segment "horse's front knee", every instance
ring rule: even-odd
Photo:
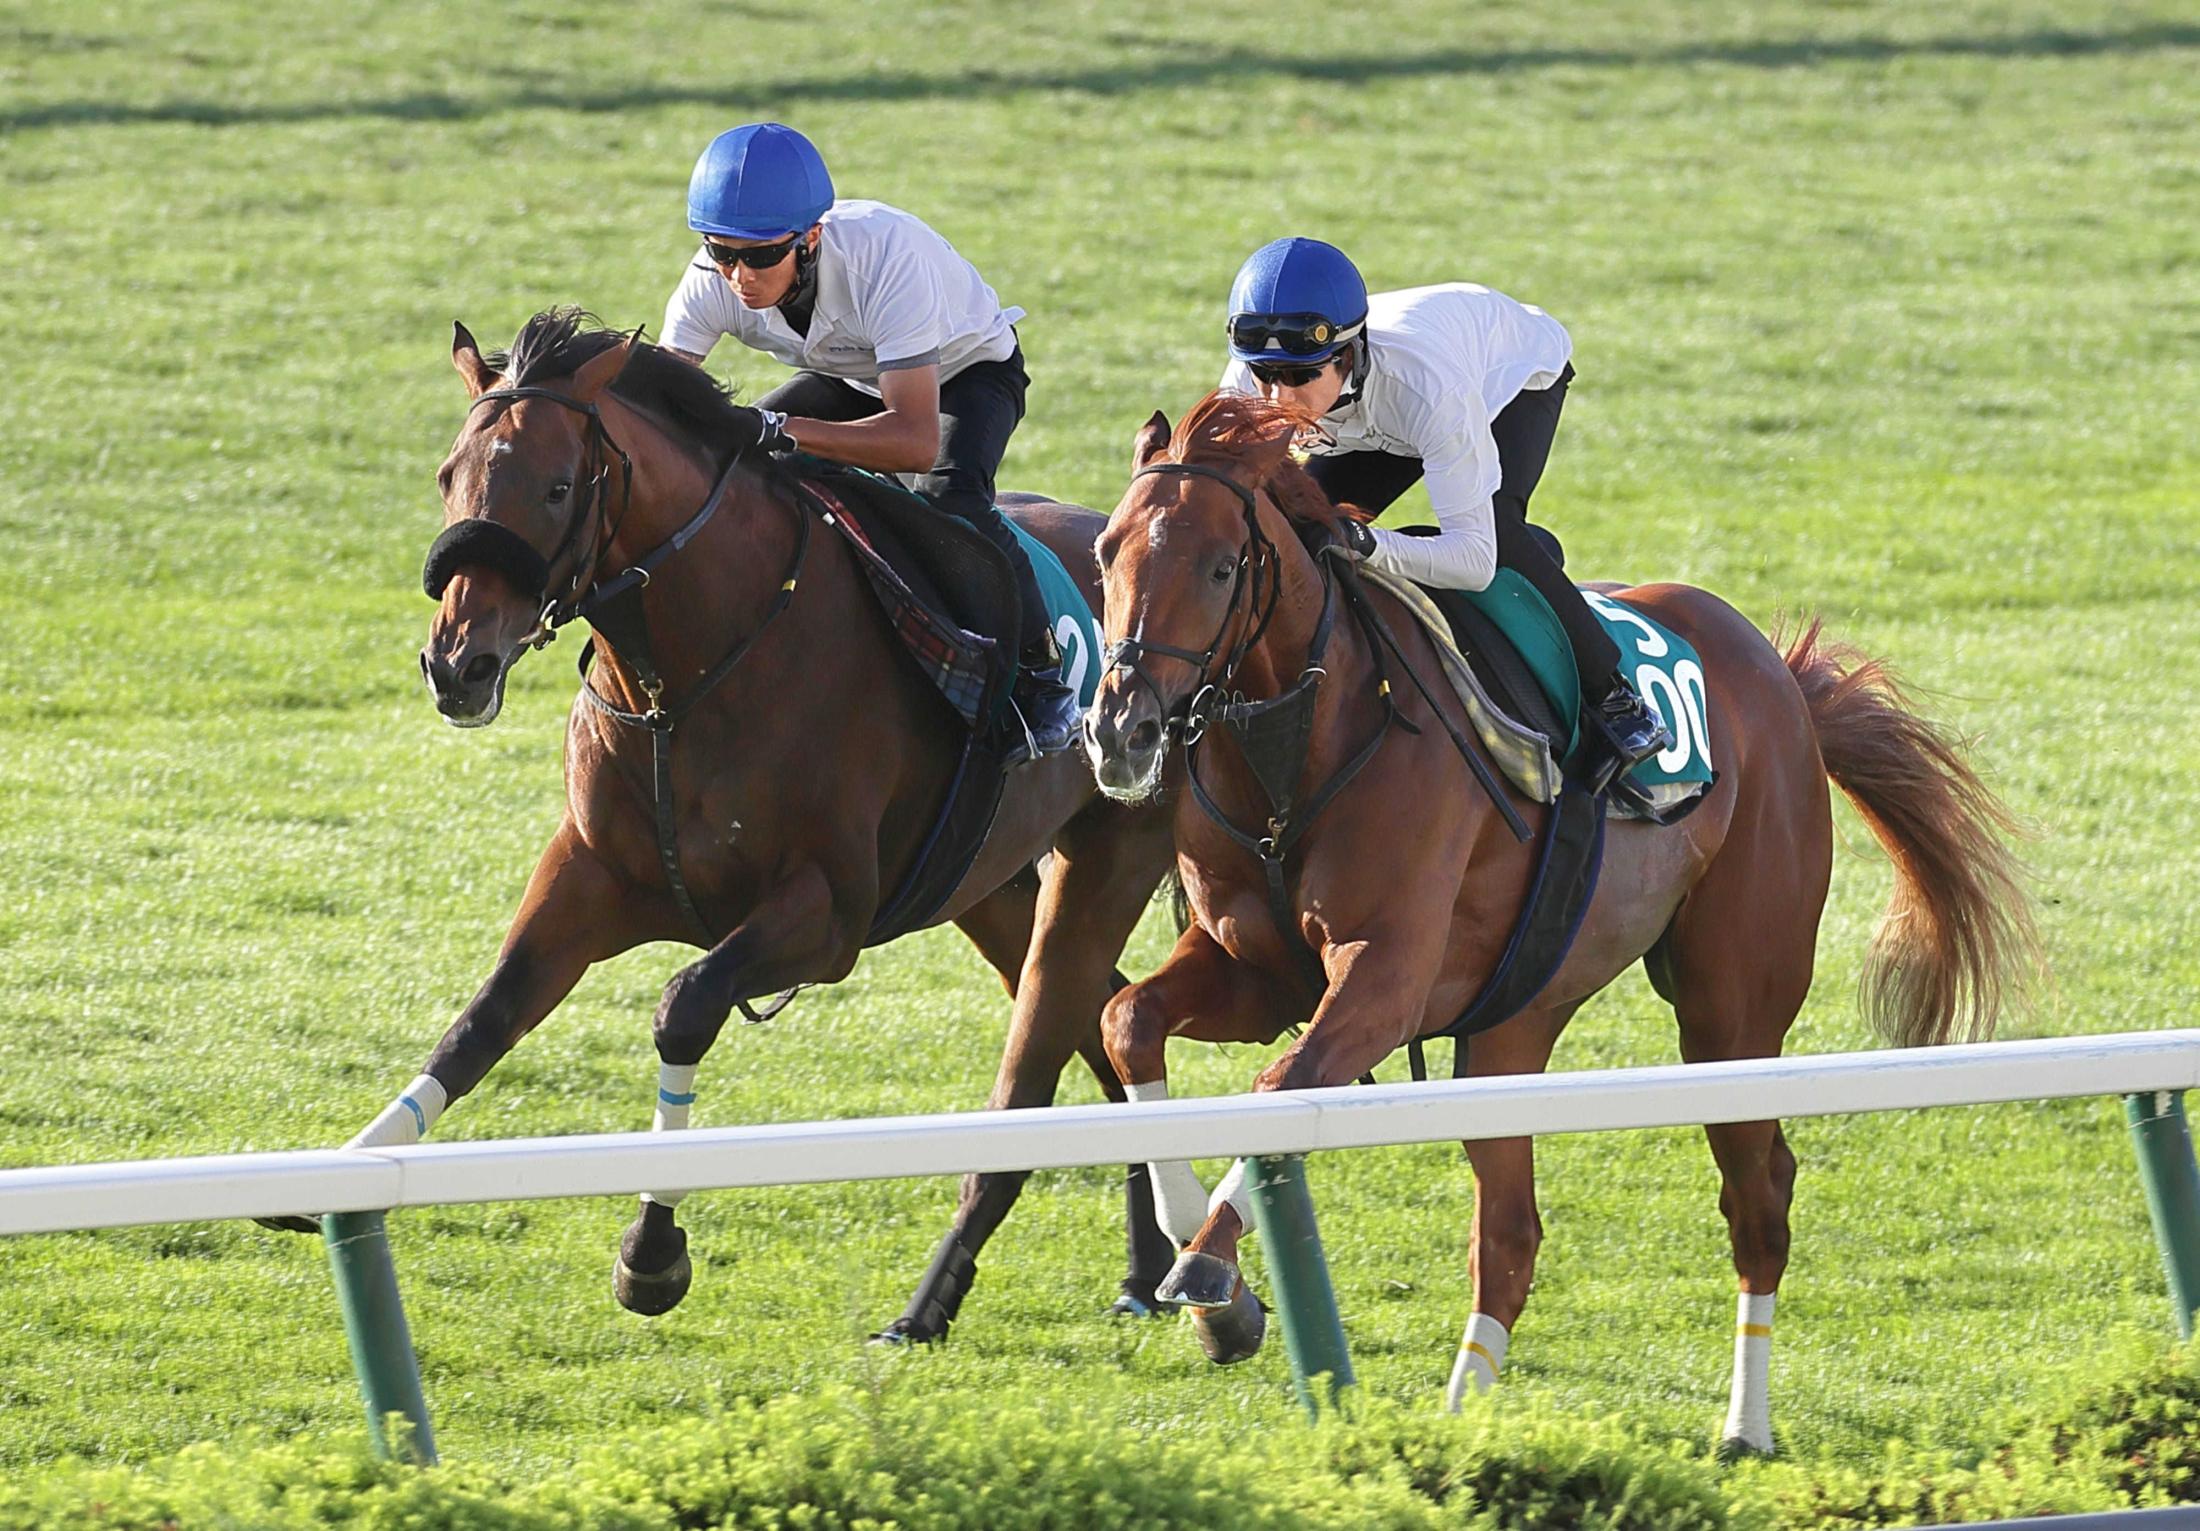
[[[1134,984],[1116,993],[1103,1008],[1101,1024],[1103,1046],[1122,1084],[1147,1083],[1164,1077],[1168,1020],[1146,984]]]
[[[662,1063],[686,1065],[698,1063],[711,1047],[730,1013],[733,999],[729,985],[715,972],[711,958],[705,957],[680,970],[665,986],[652,1024],[653,1040]]]

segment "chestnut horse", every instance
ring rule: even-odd
[[[485,359],[461,325],[451,355],[474,404],[438,476],[448,523],[427,572],[440,600],[420,662],[442,716],[465,727],[494,720],[512,664],[617,580],[638,591],[640,630],[611,637],[597,609],[597,661],[566,725],[564,818],[541,855],[493,970],[430,1055],[423,1074],[355,1142],[412,1141],[541,1021],[592,965],[648,941],[684,941],[706,950],[668,982],[655,1016],[659,1129],[685,1126],[697,1067],[738,1003],[849,974],[879,911],[917,859],[961,757],[962,723],[903,651],[847,543],[798,498],[789,470],[757,452],[759,418],[681,357],[558,310],[531,319],[507,356]],[[976,862],[933,919],[955,921],[1002,977],[1015,1005],[991,1106],[1046,1105],[1074,1054],[1120,1099],[1097,1029],[1121,948],[1171,862],[1167,816],[1106,801],[1072,751],[1015,770]],[[973,1176],[921,1290],[886,1338],[938,1339],[956,1314],[982,1244],[1018,1195],[1023,1175]],[[686,1293],[691,1268],[670,1187],[644,1198],[615,1264],[618,1297],[637,1312],[665,1312]],[[1058,551],[1096,609],[1095,512],[1041,501],[1017,509],[1024,526]],[[662,706],[670,793],[660,792],[648,714]],[[668,855],[654,804],[664,795],[676,806]],[[1152,1233],[1148,1290],[1169,1252]],[[1146,1204],[1144,1170],[1131,1166],[1135,1202]]]
[[[1893,859],[1896,890],[1873,944],[1861,998],[1882,1036],[1904,1047],[1988,1035],[2005,991],[2036,951],[2026,891],[2000,836],[2011,821],[1946,735],[1915,713],[1880,664],[1824,641],[1814,623],[1782,653],[1732,608],[1699,588],[1655,583],[1622,594],[1695,645],[1706,675],[1717,782],[1697,810],[1670,827],[1613,821],[1597,890],[1563,968],[1521,1012],[1462,1044],[1471,1076],[1540,1072],[1575,1009],[1639,959],[1677,1017],[1684,1060],[1775,1056],[1807,993],[1832,856],[1829,775],[1850,797]],[[1309,801],[1379,739],[1362,767],[1298,833],[1285,867],[1291,924],[1279,929],[1259,862],[1187,793],[1173,793],[1178,866],[1193,918],[1162,968],[1109,1001],[1102,1023],[1108,1052],[1134,1100],[1164,1095],[1166,1039],[1267,1043],[1300,1022],[1305,1031],[1255,1079],[1256,1091],[1344,1084],[1458,1016],[1500,960],[1537,851],[1513,837],[1424,695],[1400,678],[1396,727],[1382,690],[1386,659],[1355,620],[1337,619],[1324,654],[1298,801]],[[1110,665],[1087,723],[1087,748],[1110,795],[1141,804],[1190,769],[1224,818],[1257,836],[1269,803],[1227,729],[1173,752],[1196,694],[1272,699],[1302,680],[1335,569],[1303,547],[1297,526],[1339,515],[1287,452],[1298,420],[1259,399],[1211,395],[1173,433],[1158,413],[1137,436],[1134,478],[1100,541]],[[1766,1378],[1773,1299],[1786,1264],[1795,1161],[1775,1121],[1707,1126],[1742,1294],[1733,1400],[1722,1449],[1729,1454],[1772,1450]],[[1474,1303],[1448,1397],[1491,1385],[1527,1296],[1540,1235],[1529,1138],[1466,1143],[1476,1187],[1470,1259]],[[1251,1218],[1240,1166],[1209,1202],[1187,1165],[1154,1166],[1162,1219],[1184,1250],[1164,1289],[1198,1309],[1210,1355],[1228,1361],[1258,1345],[1257,1314],[1237,1270],[1237,1245]],[[1461,735],[1472,737],[1425,633],[1392,596],[1362,589]],[[1533,823],[1546,811],[1522,798],[1516,808]]]

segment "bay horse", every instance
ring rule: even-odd
[[[472,403],[438,477],[447,519],[425,577],[439,603],[419,662],[440,713],[457,726],[485,726],[497,716],[512,665],[578,609],[596,626],[596,662],[570,712],[565,738],[565,814],[537,863],[493,969],[406,1090],[354,1142],[412,1142],[550,1012],[591,966],[648,941],[682,941],[705,949],[667,983],[654,1018],[659,1130],[686,1126],[697,1068],[737,1004],[849,974],[880,909],[918,857],[960,760],[964,725],[902,648],[845,539],[799,496],[789,470],[756,450],[760,419],[684,358],[561,309],[534,316],[505,355],[486,359],[461,324],[451,354]],[[957,923],[1010,990],[1014,1008],[991,1107],[1047,1105],[1070,1057],[1084,1056],[1111,1097],[1122,1098],[1097,1029],[1122,947],[1172,860],[1167,817],[1102,798],[1075,750],[1016,768],[975,862],[933,919]],[[1023,1174],[972,1176],[918,1294],[882,1338],[943,1338],[969,1285],[978,1251],[1019,1193]],[[614,1264],[618,1299],[636,1312],[663,1313],[684,1297],[692,1272],[670,1187],[645,1197]],[[1056,551],[1097,611],[1096,512],[1024,496],[1017,518]],[[1134,1268],[1141,1240],[1155,1249],[1145,1287],[1167,1267],[1139,1166],[1130,1166]],[[587,601],[617,583],[632,596],[639,623],[612,623]],[[657,801],[674,804],[662,844]]]
[[[1166,1039],[1267,1043],[1301,1022],[1305,1029],[1254,1081],[1256,1091],[1344,1084],[1458,1016],[1500,961],[1537,847],[1517,840],[1453,742],[1473,738],[1426,634],[1389,592],[1362,591],[1436,701],[1403,681],[1359,622],[1335,619],[1325,652],[1309,654],[1339,573],[1301,544],[1301,526],[1332,526],[1339,515],[1287,450],[1302,421],[1263,399],[1211,394],[1173,431],[1157,413],[1136,436],[1133,477],[1100,542],[1108,668],[1087,721],[1087,748],[1105,791],[1144,804],[1170,785],[1180,876],[1192,918],[1164,965],[1108,1002],[1102,1025],[1108,1054],[1134,1100],[1166,1095]],[[1573,1012],[1638,960],[1676,1014],[1685,1061],[1775,1056],[1808,991],[1831,863],[1830,777],[1850,798],[1892,858],[1896,886],[1870,952],[1860,999],[1882,1037],[1903,1047],[1985,1036],[2037,945],[2021,872],[2000,836],[2015,826],[1948,736],[1916,712],[1881,664],[1829,642],[1813,622],[1782,652],[1733,608],[1696,587],[1652,583],[1619,594],[1691,642],[1704,662],[1717,780],[1696,811],[1667,828],[1632,819],[1610,823],[1601,878],[1567,960],[1523,1011],[1460,1044],[1471,1076],[1541,1072]],[[1796,1161],[1775,1121],[1708,1126],[1741,1294],[1732,1405],[1720,1450],[1727,1456],[1773,1450],[1767,1379],[1773,1300],[1786,1264]],[[1492,1385],[1527,1297],[1541,1232],[1528,1138],[1466,1143],[1476,1185],[1470,1256],[1473,1304],[1446,1401]],[[1163,1291],[1195,1307],[1210,1356],[1228,1362],[1258,1347],[1259,1322],[1238,1270],[1237,1243],[1252,1219],[1239,1165],[1210,1201],[1187,1165],[1154,1166],[1161,1213],[1183,1252]],[[1238,834],[1258,835],[1270,803],[1228,729],[1199,730],[1196,697],[1279,698],[1318,661],[1320,671],[1297,800],[1305,802],[1365,760],[1315,817],[1286,827],[1289,928],[1279,928],[1261,866]],[[1176,787],[1189,770],[1233,833]],[[1515,809],[1534,824],[1547,810],[1519,797]]]

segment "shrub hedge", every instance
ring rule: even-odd
[[[2065,1407],[2009,1431],[2006,1444],[1968,1460],[1895,1441],[1870,1469],[1774,1462],[1721,1473],[1706,1456],[1642,1441],[1616,1420],[1582,1421],[1512,1402],[1451,1419],[1368,1400],[1317,1427],[1290,1423],[1256,1437],[1204,1438],[1196,1430],[1139,1432],[1093,1412],[1026,1395],[971,1400],[846,1390],[744,1406],[599,1445],[554,1476],[521,1478],[458,1464],[424,1472],[372,1460],[360,1446],[298,1441],[226,1450],[204,1445],[137,1469],[65,1460],[0,1486],[0,1531],[802,1531],[1127,1531],[1180,1526],[1222,1531],[1307,1527],[1567,1531],[1826,1531],[2171,1503],[2200,1496],[2200,1374],[2187,1354],[2174,1354],[2136,1375],[2073,1392]]]

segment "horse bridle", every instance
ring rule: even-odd
[[[1202,704],[1226,688],[1249,652],[1266,632],[1280,599],[1283,573],[1275,545],[1260,528],[1254,492],[1228,473],[1197,463],[1161,462],[1136,470],[1132,479],[1165,474],[1207,477],[1227,487],[1242,503],[1247,536],[1238,556],[1229,603],[1209,645],[1202,652],[1128,636],[1112,642],[1105,651],[1103,675],[1121,668],[1147,690],[1162,718],[1165,744],[1173,738],[1195,743],[1204,727]],[[1175,710],[1166,706],[1160,689],[1140,660],[1149,655],[1173,659],[1194,667],[1196,684]],[[1209,676],[1241,604],[1249,595],[1258,613],[1229,652],[1220,674]],[[1265,577],[1267,586],[1264,606],[1260,587]]]
[[[574,410],[590,420],[583,469],[593,462],[585,498],[559,545],[547,560],[512,529],[482,517],[465,518],[446,529],[432,546],[423,573],[424,589],[437,600],[460,565],[485,564],[506,573],[529,597],[543,601],[536,629],[521,641],[537,649],[551,641],[557,629],[577,618],[585,619],[631,669],[647,703],[641,711],[624,710],[605,698],[588,679],[594,639],[581,655],[582,699],[615,724],[648,732],[652,742],[651,793],[660,863],[675,902],[708,945],[713,933],[688,888],[681,866],[671,770],[671,741],[675,725],[734,671],[793,598],[810,548],[811,520],[797,492],[795,547],[777,588],[760,619],[679,700],[668,702],[649,641],[642,599],[655,571],[690,542],[714,516],[734,475],[756,442],[736,446],[699,509],[684,525],[618,574],[599,583],[595,577],[632,503],[632,462],[605,429],[597,405],[537,385],[485,390],[470,408],[492,399],[545,398]],[[586,556],[576,558],[562,595],[549,596],[550,577],[581,543],[583,530],[595,521],[603,527]],[[616,521],[603,514],[612,458],[621,466],[621,503]],[[751,1022],[767,1019],[793,998],[793,989],[759,1010],[742,998],[736,1005]]]
[[[468,517],[448,526],[432,545],[423,570],[423,587],[430,598],[439,600],[450,579],[464,565],[486,565],[505,575],[525,595],[541,604],[536,627],[523,642],[536,649],[550,642],[556,630],[579,616],[596,571],[615,539],[632,499],[632,460],[608,433],[597,405],[548,388],[529,385],[487,390],[475,397],[468,414],[490,402],[542,397],[583,415],[588,420],[580,503],[565,534],[547,559],[513,529],[485,517]],[[621,473],[619,520],[610,520],[604,510],[612,459],[616,457]],[[571,556],[572,573],[561,594],[551,595],[552,575]],[[586,556],[574,556],[592,522],[601,528]]]

